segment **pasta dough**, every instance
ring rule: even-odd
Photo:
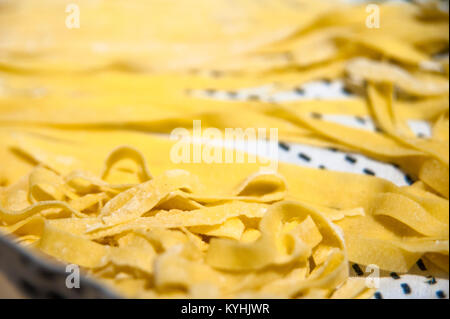
[[[126,297],[149,298],[368,298],[375,291],[358,278],[349,278],[349,262],[377,266],[386,271],[406,272],[422,257],[448,272],[449,222],[448,58],[439,53],[448,46],[448,14],[410,3],[379,3],[382,28],[368,28],[366,6],[324,0],[264,1],[175,1],[81,1],[82,27],[78,30],[60,26],[65,8],[61,2],[20,0],[0,4],[0,231],[23,245],[40,250],[52,258],[81,266],[85,274],[99,280]],[[313,169],[279,162],[276,172],[260,172],[261,162],[250,162],[250,154],[234,150],[231,157],[244,159],[238,163],[175,163],[170,156],[175,143],[164,135],[180,127],[192,133],[194,121],[200,120],[203,126],[222,132],[229,128],[278,129],[279,140],[357,152],[387,163],[394,163],[417,180],[412,186],[398,187],[381,178]],[[234,98],[238,89],[267,86],[269,96],[290,89],[300,90],[304,83],[321,79],[340,80],[355,93],[351,98],[325,101],[310,99],[291,102],[262,101],[257,99],[218,101],[198,94],[204,91],[222,91]],[[378,129],[372,132],[327,121],[321,114],[340,114],[371,117]],[[414,135],[406,123],[412,119],[430,122],[433,136],[425,139]],[[208,148],[223,159],[225,148],[217,146]]]

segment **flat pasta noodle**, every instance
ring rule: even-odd
[[[363,58],[358,58],[351,61],[347,64],[346,69],[350,76],[359,80],[363,80],[377,82],[386,82],[391,83],[408,93],[412,95],[424,96],[443,95],[448,94],[448,81],[443,77],[436,76],[434,77],[425,78],[411,74],[407,71],[395,65],[383,62],[373,61]]]

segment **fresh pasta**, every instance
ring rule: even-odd
[[[323,0],[267,1],[197,1],[194,7],[190,1],[81,1],[83,20],[80,31],[58,26],[65,8],[59,1],[19,1],[0,3],[0,232],[22,245],[64,263],[80,265],[85,275],[96,279],[125,298],[370,298],[375,290],[361,278],[349,277],[349,262],[376,266],[385,271],[408,272],[420,257],[448,273],[449,221],[448,13],[418,3],[377,3],[383,23],[379,28],[368,27],[366,5]],[[208,152],[218,155],[209,163],[190,161],[175,163],[170,156],[177,142],[166,137],[177,128],[192,133],[195,120],[221,134],[229,129],[277,129],[279,140],[359,153],[383,162],[395,164],[416,182],[401,188],[381,178],[278,163],[276,171],[260,171],[261,162],[251,160],[251,154],[241,150],[227,150],[223,144],[208,146]],[[353,94],[346,99],[277,101],[274,96],[316,80],[341,81]],[[377,130],[371,131],[339,124],[321,116],[338,114],[372,118]],[[432,136],[426,138],[414,135],[408,124],[411,119],[429,122]],[[266,87],[269,98],[236,99],[239,90]],[[220,101],[201,94],[206,91],[227,94],[230,99]],[[187,141],[186,150],[196,149],[196,142]],[[34,28],[23,27],[21,21],[42,26]],[[227,163],[226,156],[243,160]],[[112,33],[110,23],[118,24]]]

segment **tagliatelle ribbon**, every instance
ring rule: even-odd
[[[391,97],[393,92],[389,91],[384,95],[380,92],[380,88],[369,86],[368,93],[371,104],[375,117],[385,131],[395,139],[413,148],[428,154],[429,158],[425,159],[420,169],[416,174],[423,181],[440,193],[448,198],[448,175],[449,155],[448,143],[434,139],[424,140],[411,136],[407,131],[403,123],[399,122],[396,118],[396,110]]]
[[[9,223],[18,221],[38,213],[44,210],[53,208],[65,210],[72,214],[81,217],[85,215],[71,208],[67,203],[59,201],[42,201],[31,206],[21,211],[10,211],[3,209],[0,210],[0,216],[2,219],[2,221]]]
[[[361,58],[348,62],[346,69],[350,76],[356,79],[377,82],[385,82],[392,83],[401,89],[413,95],[426,96],[441,95],[448,94],[448,83],[445,79],[438,77],[432,77],[431,75],[427,78],[412,75],[398,66],[386,63],[368,60],[368,59]]]
[[[285,241],[291,241],[289,250],[291,255],[284,256],[277,253],[276,241],[273,237],[281,236],[276,233],[282,231],[280,223],[285,219],[296,217],[304,210],[308,213],[312,214],[313,218],[317,218],[316,223],[325,223],[324,219],[320,220],[321,216],[317,216],[307,208],[303,206],[286,203],[285,205],[273,206],[271,211],[267,212],[260,224],[261,236],[258,240],[253,243],[238,243],[227,240],[215,240],[211,242],[206,259],[207,263],[215,267],[231,270],[240,270],[257,269],[266,266],[271,263],[279,264],[288,261],[292,258],[304,258],[312,252],[308,250],[308,245],[304,242],[314,239],[306,237],[300,239],[291,233],[286,234]],[[327,225],[330,229],[326,230],[332,233],[332,226]],[[319,235],[318,243],[323,238]],[[315,248],[313,243],[309,249]],[[291,232],[295,233],[296,227]],[[318,226],[323,229],[324,226]]]

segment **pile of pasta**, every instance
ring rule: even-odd
[[[206,195],[197,177],[186,170],[169,170],[154,178],[141,166],[144,182],[135,185],[111,184],[79,170],[63,177],[43,166],[37,166],[26,178],[1,193],[7,207],[25,207],[20,210],[1,209],[0,216],[8,225],[1,228],[20,236],[18,240],[23,244],[35,246],[57,259],[82,266],[126,296],[148,298],[162,297],[217,298],[286,298],[299,296],[308,297],[347,296],[363,296],[370,293],[362,280],[334,291],[335,286],[344,282],[348,275],[348,263],[342,235],[326,216],[311,206],[286,200],[286,181],[276,174],[254,174],[233,189],[216,195]],[[108,174],[115,159],[127,154],[144,164],[140,153],[128,147],[120,147],[108,157],[104,174]]]
[[[255,1],[159,0],[145,1],[76,1],[80,9],[80,29],[65,27],[66,3],[53,0],[40,1],[22,0],[0,2],[0,231],[23,245],[44,253],[46,257],[81,266],[85,274],[96,278],[124,297],[153,298],[368,298],[374,291],[364,278],[349,278],[349,262],[376,266],[386,271],[407,272],[421,258],[448,273],[449,229],[449,122],[448,13],[439,9],[439,1],[378,4],[380,28],[368,28],[366,4],[351,4],[338,1],[277,0]],[[194,120],[201,120],[203,128],[277,128],[280,140],[354,152],[400,167],[414,182],[402,188],[378,177],[322,170],[280,163],[276,172],[262,172],[260,163],[248,161],[225,163],[223,146],[208,147],[222,159],[211,163],[173,163],[170,154],[176,142],[166,137],[176,127],[192,131]],[[341,80],[352,93],[347,99],[279,102],[254,96],[247,100],[236,99],[239,89],[267,86],[271,96],[315,80]],[[372,118],[378,130],[372,131],[341,125],[320,116],[336,114]],[[416,136],[407,124],[411,119],[430,122],[431,137]],[[203,94],[217,91],[228,95],[228,100],[215,100]],[[233,150],[233,157],[250,155]]]

